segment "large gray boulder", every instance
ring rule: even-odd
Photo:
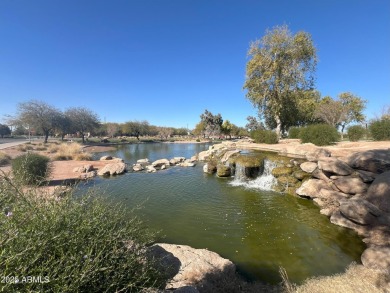
[[[341,202],[339,209],[341,214],[348,219],[356,223],[363,225],[376,224],[378,221],[378,217],[384,214],[377,207],[365,200],[361,199],[352,199]]]
[[[348,194],[361,194],[366,192],[368,188],[368,184],[364,183],[361,179],[360,177],[346,176],[331,176],[331,178],[336,187],[341,191]]]
[[[344,162],[336,158],[330,157],[323,157],[325,158],[321,158],[318,162],[318,168],[321,170],[335,174],[344,176],[351,175],[354,171],[351,167]]]
[[[155,258],[161,260],[161,269],[168,270],[168,274],[170,277],[165,289],[171,290],[188,287],[188,286],[203,289],[212,289],[214,284],[223,283],[227,280],[231,280],[236,278],[235,266],[230,260],[222,258],[221,256],[214,252],[204,249],[196,249],[189,246],[183,245],[157,243],[151,247],[150,252]],[[179,292],[189,292],[187,291],[176,291]],[[193,292],[197,291],[189,291]]]
[[[367,201],[371,202],[373,204],[383,211],[390,213],[390,170],[377,176],[368,189],[365,197]]]
[[[101,169],[99,170],[97,174],[101,176],[108,175],[118,175],[124,173],[126,170],[126,164],[122,162],[117,162],[115,163],[111,163],[106,165]]]
[[[388,246],[371,246],[364,251],[361,257],[362,264],[366,267],[374,269],[386,270],[384,271],[390,272],[390,247]]]
[[[369,171],[375,173],[382,173],[390,170],[390,150],[388,149],[386,150],[374,150],[357,153],[351,155],[347,157],[347,162],[352,168],[364,170]]]
[[[176,165],[185,161],[186,160],[185,157],[175,157],[173,158],[169,161],[171,165]]]

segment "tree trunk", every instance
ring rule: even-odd
[[[84,133],[81,133],[82,138],[82,142],[84,145],[85,142]]]
[[[278,141],[281,137],[281,122],[280,117],[277,113],[275,116],[275,120],[277,125],[275,130],[278,138]]]
[[[345,127],[345,124],[344,124],[342,125],[341,126],[341,142],[343,140],[343,136]]]
[[[48,141],[49,132],[48,131],[44,131],[45,138],[44,139],[44,143],[47,143]]]

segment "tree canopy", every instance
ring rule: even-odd
[[[265,36],[261,39],[251,43],[248,53],[251,59],[247,62],[246,71],[246,78],[244,87],[247,91],[246,96],[258,110],[260,115],[268,121],[267,125],[274,125],[279,138],[281,133],[283,124],[286,124],[288,115],[285,113],[295,114],[302,96],[296,93],[312,89],[314,85],[314,74],[316,67],[317,60],[316,55],[316,50],[309,34],[305,32],[299,32],[293,35],[287,26],[277,26],[272,31],[267,31]]]
[[[6,125],[0,124],[0,137],[2,138],[6,135],[10,135],[11,133],[11,129]]]
[[[21,125],[30,130],[33,129],[37,130],[42,131],[45,138],[45,143],[47,142],[50,132],[54,130],[58,124],[58,119],[61,115],[60,111],[54,107],[42,101],[34,100],[30,100],[30,101],[19,103],[17,108],[17,112],[16,116],[8,116],[8,124],[13,125]]]
[[[204,113],[200,115],[201,121],[203,123],[205,134],[208,137],[218,135],[220,134],[223,122],[222,116],[219,113],[215,115],[206,109]]]
[[[87,108],[81,107],[74,107],[66,110],[65,115],[70,119],[73,131],[79,132],[82,137],[82,142],[85,143],[85,135],[87,132],[91,132],[99,126],[99,120],[97,114]]]

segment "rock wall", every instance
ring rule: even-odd
[[[291,158],[271,158],[279,164],[272,173],[277,179],[278,184],[273,189],[278,192],[283,192],[310,199],[320,207],[320,213],[328,216],[333,224],[355,230],[363,239],[367,246],[361,258],[364,265],[370,268],[381,269],[390,272],[390,149],[383,149],[357,152],[345,157],[332,157],[332,153],[328,150],[311,145],[306,144],[288,148],[288,153]],[[208,162],[203,170],[209,173],[218,172],[218,166],[226,166],[235,161],[239,155],[240,143],[227,142],[217,145],[211,146],[209,150],[199,154],[199,159]],[[282,151],[278,151],[278,155],[288,155]]]

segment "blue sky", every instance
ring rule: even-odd
[[[246,55],[250,42],[263,37],[267,28],[287,24],[293,33],[303,30],[311,34],[318,51],[317,88],[323,96],[328,95],[335,97],[342,92],[349,91],[368,100],[366,114],[370,119],[380,114],[383,107],[390,104],[390,0],[281,0],[277,1],[245,0],[115,0],[111,1],[7,0],[0,0],[0,120],[7,114],[15,114],[18,103],[32,99],[42,100],[62,110],[74,106],[87,107],[96,112],[102,121],[123,122],[130,120],[146,120],[155,125],[193,128],[199,120],[199,115],[207,109],[240,126],[245,126],[247,115],[255,115],[256,111],[245,97],[245,93],[242,89],[245,77]]]

